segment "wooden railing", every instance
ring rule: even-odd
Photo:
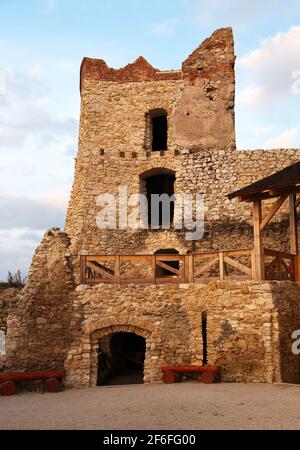
[[[254,263],[254,250],[250,249],[192,254],[184,255],[172,255],[168,254],[164,255],[122,255],[110,256],[106,255],[92,256],[81,256],[81,283],[86,284],[93,285],[102,283],[109,284],[183,284],[203,283],[215,280],[225,281],[227,279],[234,279],[238,280],[251,279],[254,277],[253,267]]]
[[[297,277],[296,271],[297,267],[297,257],[289,253],[282,252],[276,251],[269,249],[264,249],[265,271],[265,278],[268,280],[285,280],[296,281]]]

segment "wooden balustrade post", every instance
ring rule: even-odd
[[[156,255],[153,255],[152,258],[152,284],[156,284]]]
[[[224,281],[225,280],[224,263],[224,254],[225,253],[221,252],[219,254],[219,265],[220,277],[220,281]]]
[[[254,280],[256,279],[256,256],[255,251],[256,250],[252,249],[251,254],[251,279]]]
[[[189,284],[194,284],[194,256],[195,255],[191,254],[188,256],[189,264]]]
[[[189,283],[189,257],[190,256],[186,255],[184,257],[184,283],[187,284]]]
[[[253,216],[254,238],[255,260],[255,280],[260,281],[265,279],[265,269],[264,252],[261,228],[262,216],[262,207],[261,200],[257,200],[259,201],[254,201],[253,206]]]
[[[290,237],[290,253],[294,255],[298,255],[298,237],[297,220],[296,199],[296,195],[294,194],[290,194],[289,197],[289,215]]]
[[[114,272],[115,278],[115,284],[121,284],[121,280],[120,263],[120,259],[121,259],[119,255],[115,256],[115,274]]]
[[[300,255],[299,257],[298,255],[294,257],[295,259],[294,258],[295,274],[295,280],[296,282],[300,282]]]

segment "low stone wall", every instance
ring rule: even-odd
[[[63,369],[69,341],[70,304],[68,300],[69,294],[74,287],[71,268],[68,258],[68,252],[69,240],[66,234],[57,229],[47,230],[41,243],[36,250],[30,270],[28,281],[19,298],[16,307],[7,316],[6,357],[4,370],[16,370]]]
[[[6,341],[7,327],[7,323],[8,317],[15,307],[17,302],[17,297],[22,290],[18,288],[8,288],[0,292],[0,332],[4,332]],[[6,354],[0,354],[0,372],[4,368],[6,360]]]
[[[18,288],[8,288],[0,292],[0,329],[5,331],[6,333],[7,327],[7,318],[9,314],[9,313],[16,304],[17,298],[22,289]]]
[[[281,298],[287,285],[294,296],[300,293],[299,287],[292,283],[221,282],[199,285],[137,286],[119,287],[107,285],[100,285],[95,287],[79,286],[73,294],[73,307],[71,332],[72,342],[65,366],[67,371],[67,385],[75,387],[86,387],[96,385],[97,373],[97,352],[100,338],[116,332],[132,332],[146,338],[146,357],[144,371],[144,383],[155,383],[161,381],[160,366],[167,364],[203,364],[202,313],[207,314],[207,349],[208,363],[221,365],[223,370],[222,381],[255,382],[279,382],[287,378],[287,369],[294,373],[295,381],[297,368],[284,369],[283,359],[279,356],[280,346],[278,330],[282,325],[282,319],[277,309],[282,307],[274,302],[290,302]],[[290,327],[289,318],[284,327]]]

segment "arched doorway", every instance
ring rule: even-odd
[[[99,339],[98,363],[98,368],[97,385],[113,385],[136,384],[142,384],[144,376],[144,365],[146,349],[146,339],[143,337],[131,332],[118,332],[105,336]]]

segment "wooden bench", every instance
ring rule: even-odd
[[[0,395],[5,396],[14,395],[16,392],[16,382],[22,382],[40,380],[44,380],[44,388],[46,392],[56,393],[60,391],[62,387],[62,381],[65,375],[65,371],[34,371],[30,372],[16,372],[6,373],[0,374]]]
[[[161,367],[163,384],[169,384],[182,381],[183,377],[197,379],[202,382],[207,384],[219,382],[221,375],[221,366],[216,366],[207,365],[203,366],[169,366]]]

